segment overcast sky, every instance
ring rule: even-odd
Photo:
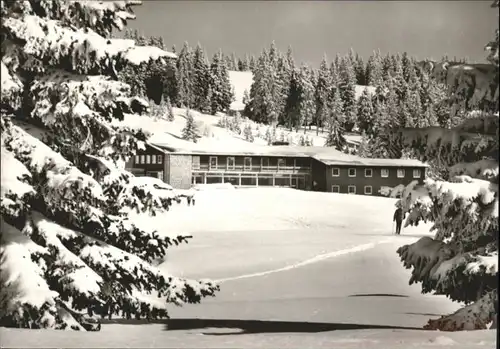
[[[484,61],[486,54],[483,50],[486,43],[493,38],[494,29],[498,26],[496,11],[489,7],[492,1],[278,1],[143,1],[143,5],[135,7],[137,19],[129,23],[129,27],[139,29],[144,35],[162,35],[169,48],[173,43],[179,49],[186,40],[194,47],[199,41],[211,56],[219,48],[228,53],[234,52],[238,55],[251,54],[257,55],[274,40],[277,46],[284,51],[291,44],[296,61],[317,65],[325,52],[330,59],[337,53],[346,54],[350,47],[365,58],[375,49],[379,49],[384,53],[406,52],[420,59],[430,57],[438,59],[446,54],[450,57],[467,57],[473,61]]]

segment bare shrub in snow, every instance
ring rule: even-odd
[[[136,46],[134,40],[108,39],[113,28],[122,29],[128,19],[134,18],[131,8],[136,1],[109,2],[44,0],[30,1],[2,3],[2,90],[0,126],[2,147],[0,252],[1,326],[85,330],[88,316],[111,317],[115,315],[151,319],[168,317],[167,304],[198,303],[203,297],[214,295],[219,287],[208,281],[191,281],[172,276],[152,265],[153,261],[164,258],[169,247],[187,241],[190,237],[136,226],[130,219],[130,211],[142,214],[165,214],[177,197],[171,187],[158,179],[134,176],[123,169],[123,163],[143,148],[148,135],[140,129],[117,124],[127,115],[151,112],[148,101],[132,95],[130,86],[117,80],[120,69],[153,61],[163,65],[164,58],[176,58],[173,54],[155,47]]]

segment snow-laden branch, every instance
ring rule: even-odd
[[[51,221],[38,212],[32,212],[29,220],[24,228],[23,232],[35,240],[43,241],[43,243],[49,250],[53,262],[47,265],[51,270],[47,270],[48,279],[52,281],[52,288],[56,286],[61,297],[61,299],[67,301],[70,296],[73,301],[73,308],[80,310],[86,305],[93,303],[92,300],[97,297],[100,291],[103,279],[91,269],[78,257],[64,246],[59,237],[66,238],[73,237],[70,231]]]
[[[116,39],[107,39],[89,28],[75,30],[62,26],[59,21],[46,19],[36,16],[29,15],[20,17],[9,17],[2,21],[2,30],[14,38],[25,42],[24,52],[41,60],[46,64],[56,67],[69,64],[73,72],[82,73],[107,73],[116,76],[116,69],[129,64],[139,64],[162,58],[176,58],[175,54],[160,49],[156,47],[144,46],[135,46],[134,40]]]
[[[23,90],[23,86],[19,78],[16,73],[11,73],[3,61],[0,63],[1,73],[0,71],[1,85],[1,98],[2,108],[8,107],[13,108],[19,105],[21,96]]]
[[[7,10],[6,6],[10,6],[10,10],[19,13],[34,15],[48,19],[56,20],[60,20],[66,25],[81,28],[92,28],[99,34],[106,37],[109,36],[114,28],[121,30],[126,26],[128,20],[136,18],[132,11],[132,6],[139,5],[143,2],[136,0],[112,1],[107,1],[87,0],[83,1],[45,0],[18,1],[17,7],[13,6],[12,2],[3,3],[3,8]]]
[[[403,246],[397,251],[405,267],[412,270],[410,284],[421,282],[423,293],[432,292],[448,296],[453,300],[469,303],[481,297],[487,290],[495,287],[498,267],[497,252],[490,253],[486,255],[480,255],[478,250],[460,254],[458,245],[454,243],[450,244],[424,237],[412,244]],[[468,288],[456,287],[465,281],[467,282]]]
[[[89,118],[94,116],[110,122],[113,118],[123,120],[124,113],[141,113],[149,109],[149,103],[140,97],[130,97],[130,87],[125,83],[113,80],[108,77],[100,75],[94,76],[76,75],[61,71],[54,71],[49,74],[37,79],[31,84],[30,89],[33,107],[32,116],[38,117],[47,125],[53,124],[60,114],[68,113],[73,106],[73,114]]]
[[[31,175],[24,165],[17,160],[12,153],[5,148],[2,141],[1,153],[0,157],[2,171],[0,171],[1,179],[0,187],[1,207],[1,213],[12,217],[17,216],[27,209],[26,204],[27,196],[34,196],[35,191],[28,181]]]
[[[55,152],[39,140],[33,137],[16,125],[12,125],[3,135],[5,139],[5,145],[14,155],[31,173],[39,182],[36,188],[38,194],[43,200],[48,210],[53,213],[62,212],[69,214],[71,219],[75,222],[81,222],[87,220],[100,219],[97,208],[105,201],[101,186],[91,177],[83,173],[66,160],[60,154]]]
[[[21,320],[20,322],[25,323],[25,317],[29,315],[19,306],[24,305],[31,309],[40,309],[44,308],[48,311],[44,316],[51,316],[54,312],[55,298],[58,297],[58,293],[50,289],[44,277],[44,268],[43,264],[40,265],[34,261],[33,255],[40,257],[48,254],[48,249],[36,244],[17,229],[0,218],[0,227],[1,231],[0,238],[0,270],[4,283],[1,288],[14,284],[15,288],[11,298],[6,302],[7,309],[2,309],[9,316],[15,317]],[[36,318],[30,320],[35,322]]]
[[[495,289],[487,293],[477,301],[458,310],[454,313],[450,315],[447,315],[435,320],[430,320],[424,329],[429,330],[452,331],[466,330],[467,331],[488,329],[489,324],[496,322],[497,313],[498,291]]]

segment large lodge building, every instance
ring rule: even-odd
[[[370,159],[342,153],[332,148],[324,147],[268,146],[253,145],[247,149],[225,150],[219,148],[199,147],[194,143],[188,148],[177,148],[160,144],[148,144],[144,150],[128,162],[127,169],[138,176],[150,176],[159,178],[178,189],[187,189],[197,184],[230,183],[237,187],[274,186],[290,187],[304,190],[369,195],[381,195],[379,192],[382,187],[394,187],[400,184],[406,185],[415,180],[424,181],[427,165],[417,160],[395,159]]]

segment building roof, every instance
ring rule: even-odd
[[[378,159],[364,158],[354,155],[346,154],[330,147],[292,146],[269,146],[250,144],[247,146],[236,146],[229,149],[223,149],[219,146],[206,146],[200,147],[192,142],[188,148],[178,148],[163,144],[157,144],[155,145],[172,153],[190,155],[208,155],[231,156],[261,156],[284,157],[295,157],[312,158],[328,166],[338,165],[365,166],[392,167],[390,166],[413,167],[428,167],[428,165],[418,160],[404,159]]]

